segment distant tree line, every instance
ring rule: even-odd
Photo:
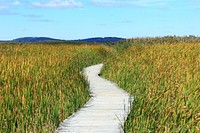
[[[121,43],[126,43],[138,45],[144,44],[143,45],[161,44],[169,44],[184,43],[200,43],[200,37],[192,36],[194,35],[190,35],[188,36],[181,37],[177,36],[172,36],[156,37],[150,37],[138,38],[126,39],[128,40],[118,42],[118,44]]]

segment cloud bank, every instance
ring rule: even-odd
[[[18,13],[11,8],[14,7],[21,5],[22,4],[18,1],[4,0],[0,0],[0,15],[17,15]]]
[[[43,2],[33,2],[32,5],[37,7],[52,8],[58,8],[73,7],[82,7],[83,5],[82,3],[74,0],[49,0],[51,1]]]
[[[138,6],[143,7],[156,6],[160,6],[164,5],[169,1],[171,0],[91,0],[92,4],[96,5],[97,6]]]

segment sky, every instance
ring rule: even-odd
[[[11,40],[20,37],[49,37],[68,40],[95,37],[121,37],[125,38],[144,37],[151,37],[173,35],[182,36],[191,35],[200,36],[200,0],[0,0],[0,40]]]

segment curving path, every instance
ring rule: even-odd
[[[57,127],[56,133],[119,133],[124,132],[123,130],[123,126],[126,119],[130,111],[130,107],[133,101],[133,96],[132,96],[123,90],[116,86],[116,84],[109,81],[98,76],[103,66],[103,64],[99,64],[97,65],[91,66],[84,69],[84,73],[89,83],[90,87],[91,98],[86,104],[86,105],[73,115],[71,116],[67,119],[62,122],[58,128]]]

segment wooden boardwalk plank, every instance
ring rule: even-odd
[[[90,92],[92,97],[90,99],[83,108],[82,108],[74,114],[68,118],[63,121],[58,128],[57,127],[56,133],[123,133],[123,126],[126,119],[130,111],[131,105],[133,101],[133,96],[132,96],[123,90],[119,88],[116,84],[109,81],[98,76],[103,66],[103,64],[99,64],[97,65],[91,66],[84,69],[84,73],[89,83],[90,87]]]

